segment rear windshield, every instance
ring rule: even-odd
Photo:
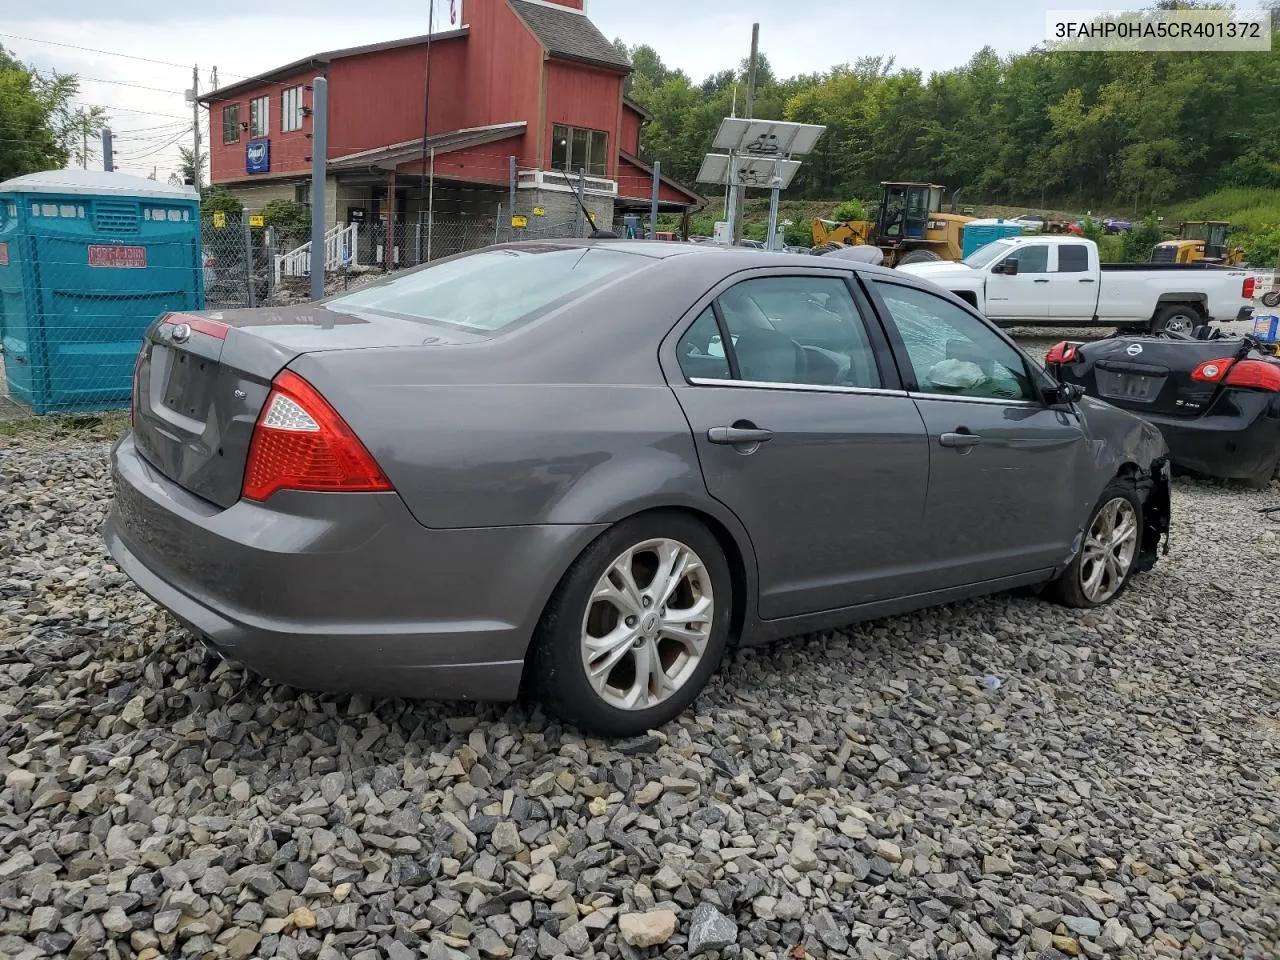
[[[483,331],[497,331],[624,273],[633,272],[649,262],[645,258],[599,248],[530,246],[491,250],[426,267],[329,301],[325,306],[334,311],[385,313],[413,320],[443,323]]]

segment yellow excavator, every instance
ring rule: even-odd
[[[1185,221],[1182,226],[1179,236],[1156,245],[1152,250],[1151,263],[1176,263],[1181,264],[1203,262],[1233,266],[1241,264],[1244,259],[1244,249],[1240,247],[1230,247],[1227,242],[1230,223],[1223,221]]]
[[[887,266],[918,262],[943,260],[954,261],[962,259],[963,227],[974,218],[953,213],[941,213],[944,186],[918,182],[883,182],[881,186],[881,197],[872,219],[840,223],[821,219],[812,220],[812,240],[815,249],[830,249],[842,246],[873,245],[881,249]]]

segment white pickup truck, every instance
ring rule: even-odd
[[[1154,333],[1163,330],[1186,334],[1210,321],[1225,322],[1251,318],[1254,279],[1250,271],[1199,264],[1101,264],[1096,243],[1080,237],[1043,235],[1006,238],[980,248],[963,261],[912,263],[897,269],[928,280],[970,302],[987,317],[1003,325],[1025,325],[1141,327]]]

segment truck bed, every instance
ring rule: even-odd
[[[1142,262],[1136,263],[1104,263],[1100,263],[1100,270],[1105,271],[1121,272],[1126,271],[1211,271],[1242,270],[1242,267],[1227,267],[1219,264],[1200,262],[1183,264]]]

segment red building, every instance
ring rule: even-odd
[[[325,196],[327,222],[386,219],[388,193],[393,196],[392,221],[415,222],[424,214],[431,194],[435,215],[493,214],[501,202],[508,215],[512,157],[517,167],[516,212],[553,223],[575,220],[578,170],[586,170],[586,207],[605,225],[624,211],[648,212],[653,181],[651,167],[639,159],[640,130],[650,117],[622,94],[630,64],[583,13],[583,0],[465,0],[455,30],[318,54],[200,97],[210,113],[212,183],[240,195],[251,212],[274,198],[309,200],[313,77],[326,76],[329,90],[328,178]],[[686,213],[705,202],[695,191],[664,177],[660,189],[661,210]]]

